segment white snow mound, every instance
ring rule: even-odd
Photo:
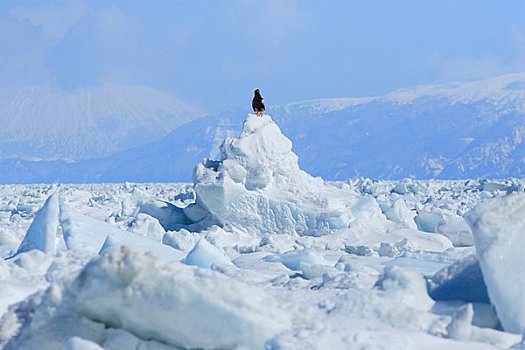
[[[206,239],[202,238],[197,242],[192,250],[188,254],[184,260],[186,264],[205,268],[209,268],[212,264],[219,265],[226,265],[233,266],[233,263],[215,246],[209,243]]]
[[[504,197],[493,199],[481,204],[465,216],[472,230],[476,247],[476,251],[491,302],[495,307],[504,329],[509,332],[522,334],[525,329],[525,275],[522,270],[525,265],[525,256],[523,252],[525,248],[525,193],[515,193]]]
[[[282,134],[279,128],[268,115],[261,117],[250,114],[245,121],[239,137],[226,139],[221,146],[221,161],[206,160],[202,163],[197,165],[194,171],[194,187],[196,194],[196,203],[185,208],[186,215],[196,222],[206,217],[212,217],[221,225],[225,227],[231,226],[263,236],[274,233],[284,233],[294,235],[322,235],[337,229],[344,228],[357,219],[352,212],[352,208],[357,207],[363,199],[350,187],[339,188],[325,183],[321,178],[314,178],[299,168],[297,155],[292,152],[292,142]],[[375,202],[375,211],[380,214],[379,206]]]
[[[203,349],[230,349],[234,348],[263,349],[266,341],[279,333],[291,329],[291,317],[285,310],[281,310],[277,300],[271,297],[266,289],[241,282],[209,269],[196,269],[183,264],[160,259],[148,253],[137,253],[125,247],[120,250],[110,250],[90,261],[71,283],[51,285],[44,293],[36,294],[27,302],[19,304],[14,312],[19,315],[20,331],[7,345],[7,349],[57,349],[75,345],[74,349],[86,342],[70,339],[76,337],[104,346],[104,339],[108,339],[110,329],[124,331],[132,337],[164,344],[166,348]]]
[[[122,328],[144,339],[151,339],[186,348],[232,348],[240,345],[249,348],[262,348],[265,341],[281,330],[288,328],[290,322],[287,315],[279,310],[275,300],[271,299],[261,290],[233,280],[213,271],[192,269],[181,264],[166,263],[147,254],[143,255],[133,253],[126,248],[119,251],[111,251],[87,265],[74,285],[76,308],[80,314],[118,328]]]

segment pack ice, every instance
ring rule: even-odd
[[[46,349],[57,348],[75,335],[99,343],[104,343],[107,336],[104,327],[124,330],[141,339],[148,339],[161,344],[184,348],[231,348],[235,347],[262,348],[265,340],[280,331],[289,327],[289,316],[277,307],[276,301],[264,293],[264,289],[243,284],[213,271],[193,269],[180,263],[174,264],[147,254],[141,255],[125,249],[112,250],[87,264],[73,282],[63,286],[54,285],[42,294],[34,297],[40,303],[30,315],[22,305],[15,312],[17,316],[26,319],[21,331],[21,335],[13,339],[6,347],[16,349],[42,349],[42,344],[48,344]]]
[[[492,186],[480,180],[443,182],[406,180],[396,182],[355,179],[344,182],[326,182],[302,171],[290,141],[269,116],[248,115],[237,138],[226,138],[220,148],[220,160],[205,160],[195,167],[193,184],[112,184],[0,186],[0,349],[331,349],[506,349],[521,342],[521,336],[507,332],[522,332],[520,283],[511,284],[509,275],[519,251],[523,201],[520,196],[502,197],[509,192],[523,192],[523,183],[516,179]],[[473,233],[463,218],[466,212],[485,202],[467,216]],[[512,255],[506,256],[505,244],[515,244]]]

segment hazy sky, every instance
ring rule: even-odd
[[[0,5],[0,86],[49,85],[68,90],[87,85],[96,85],[103,82],[140,83],[172,92],[176,96],[210,112],[249,105],[253,89],[259,86],[268,104],[275,104],[324,97],[354,97],[380,95],[398,88],[443,81],[475,79],[505,73],[525,70],[525,0],[320,0],[316,1],[274,0],[247,1],[193,0],[182,1],[170,0],[53,0],[23,1],[1,0]]]

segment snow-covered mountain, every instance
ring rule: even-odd
[[[525,73],[518,73],[479,81],[428,86],[397,91],[381,97],[316,100],[271,107],[268,112],[293,142],[293,151],[299,155],[301,167],[312,174],[332,180],[346,179],[357,176],[387,179],[410,177],[424,178],[463,178],[524,176],[525,170]],[[61,162],[35,162],[11,160],[0,163],[0,182],[11,182],[188,181],[194,165],[205,157],[216,157],[219,145],[224,137],[236,133],[247,111],[234,111],[197,119],[176,128],[160,141],[118,153],[109,157],[68,164]]]
[[[365,100],[348,100],[346,105],[329,100],[325,103],[337,107],[329,113],[316,113],[314,107],[312,116],[302,117],[295,113],[295,109],[306,110],[312,103],[297,104],[281,108],[274,114],[285,132],[292,135],[296,152],[300,155],[303,166],[311,172],[329,178],[342,179],[358,175],[380,178],[399,178],[412,176],[420,178],[454,178],[523,176],[525,163],[525,148],[522,142],[525,129],[525,72],[470,83],[429,86],[397,91],[382,97]],[[281,109],[284,115],[280,116]]]
[[[75,160],[112,155],[116,152],[160,139],[177,126],[199,115],[197,109],[167,94],[145,86],[134,85],[107,84],[96,87],[85,87],[72,92],[64,91],[45,86],[10,89],[0,89],[0,159],[13,158],[47,160]]]

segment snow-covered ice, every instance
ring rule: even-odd
[[[291,141],[283,135],[278,127],[268,115],[261,117],[251,114],[246,119],[239,137],[226,139],[221,146],[221,161],[206,160],[194,169],[194,186],[196,194],[196,203],[184,209],[195,222],[203,219],[204,214],[210,220],[214,219],[223,226],[231,226],[261,235],[273,234],[310,235],[322,235],[334,230],[346,227],[356,219],[351,208],[360,206],[363,199],[349,187],[339,189],[325,183],[322,179],[312,177],[299,168],[297,156],[291,151],[292,145]],[[197,209],[202,214],[197,218],[194,213]],[[380,208],[376,206],[377,214],[380,215]]]
[[[303,172],[289,140],[269,116],[260,117],[249,115],[238,137],[227,138],[220,148],[220,160],[205,160],[196,166],[193,184],[0,185],[0,349],[178,349],[183,348],[298,349],[507,349],[522,342],[524,308],[520,253],[525,244],[520,234],[525,228],[525,180],[413,181],[379,181],[357,178],[342,182],[327,182]]]
[[[521,334],[525,331],[525,275],[521,269],[525,264],[525,257],[522,252],[525,247],[525,193],[515,193],[510,195],[488,201],[480,205],[467,215],[467,219],[473,230],[477,254],[490,299],[495,307],[504,329],[510,332]]]
[[[194,247],[187,255],[183,260],[186,264],[201,267],[210,267],[215,264],[216,265],[233,265],[229,259],[216,247],[211,244],[204,238],[200,238],[197,242]]]
[[[17,253],[21,253],[35,249],[45,252],[56,253],[56,243],[57,237],[59,208],[58,201],[58,195],[54,192],[46,201],[43,207],[38,211],[22,242],[19,247]]]

